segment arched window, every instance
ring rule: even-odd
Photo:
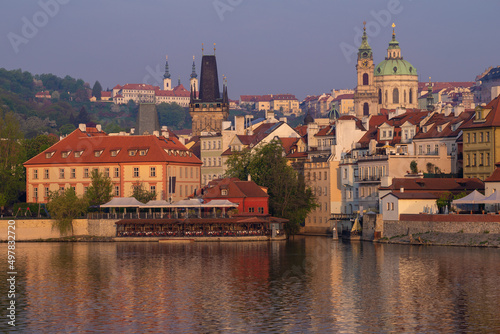
[[[388,103],[388,93],[386,89],[385,93],[385,97],[384,102],[387,103]]]
[[[403,94],[404,98],[404,102],[406,105],[406,90],[404,90],[404,96]]]
[[[367,102],[366,101],[363,105],[363,115],[369,115],[369,106]]]
[[[382,104],[382,91],[383,90],[379,89],[378,94],[378,99],[379,99],[378,103],[381,104]]]
[[[412,99],[413,101],[412,93],[412,89],[410,89],[409,92],[409,103],[412,104],[413,103]]]
[[[369,85],[369,82],[368,75],[369,74],[365,73],[363,75],[363,85]]]
[[[398,88],[394,88],[393,93],[393,103],[395,104],[399,103],[399,92]]]

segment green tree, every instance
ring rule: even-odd
[[[253,181],[259,185],[268,188],[269,200],[269,209],[271,214],[283,218],[289,219],[286,229],[288,235],[295,234],[298,232],[300,225],[305,219],[309,212],[317,206],[315,199],[310,188],[306,186],[303,176],[299,175],[288,163],[284,155],[283,148],[278,140],[273,140],[268,144],[257,148],[252,152],[243,152],[232,155],[227,162],[228,169],[226,173],[227,177],[237,177],[241,179],[246,179],[247,175],[250,175]]]
[[[96,97],[97,100],[100,100],[101,98],[102,87],[98,80],[96,81],[92,89],[92,96]]]
[[[111,179],[103,173],[98,171],[97,169],[93,169],[91,175],[91,183],[88,189],[86,194],[88,202],[90,206],[98,206],[106,203],[110,201],[113,196],[112,192],[113,186]]]
[[[412,174],[418,174],[418,169],[417,162],[414,160],[410,162],[410,169]]]
[[[87,211],[88,205],[87,199],[85,197],[81,198],[76,195],[75,190],[71,187],[63,190],[50,192],[47,205],[47,208],[53,220],[53,228],[56,228],[63,236],[69,232],[73,235],[74,233],[73,220],[79,217]]]
[[[165,125],[170,128],[177,129],[182,129],[187,127],[186,116],[187,113],[185,108],[174,102],[172,103],[162,103],[157,106],[157,110],[159,118],[160,125]]]
[[[16,201],[25,189],[25,174],[22,164],[25,160],[26,154],[22,142],[23,135],[20,130],[20,126],[13,112],[4,113],[0,108],[0,197],[2,197],[3,206],[9,205]]]
[[[136,198],[139,202],[146,203],[152,200],[156,199],[157,194],[154,192],[149,191],[145,188],[144,184],[138,182],[133,185],[133,192],[132,197]]]
[[[454,196],[453,195],[451,192],[447,191],[440,195],[440,197],[436,200],[436,204],[439,209],[440,210],[446,207],[449,207]]]
[[[75,126],[73,124],[69,124],[69,123],[60,127],[59,130],[60,135],[67,135],[75,130]]]
[[[90,118],[88,113],[85,107],[83,105],[75,120],[77,124],[86,124],[90,122]]]
[[[23,145],[25,149],[26,153],[26,161],[32,158],[58,142],[58,136],[52,135],[39,135],[34,138],[24,140]]]

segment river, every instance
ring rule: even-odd
[[[378,333],[393,332],[500,332],[500,249],[375,244],[367,242],[334,241],[325,237],[295,237],[295,240],[277,242],[215,243],[16,243],[16,330],[24,332],[173,332],[177,333],[294,332]],[[0,297],[2,308],[1,333],[11,329],[6,317],[7,297],[7,258],[0,265],[0,277],[4,283]]]

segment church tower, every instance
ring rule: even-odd
[[[171,76],[169,72],[168,57],[168,55],[166,55],[165,74],[164,72],[163,81],[164,86],[163,89],[166,90],[172,90]]]
[[[192,121],[192,136],[199,136],[203,132],[213,132],[217,133],[222,131],[222,122],[227,120],[229,115],[229,103],[227,91],[227,86],[224,82],[222,97],[219,88],[216,58],[215,55],[203,55],[201,68],[200,81],[199,96],[196,96],[196,89],[193,85],[191,88],[191,98],[189,108]],[[215,54],[215,46],[214,51]]]
[[[357,75],[357,84],[354,95],[354,104],[356,116],[360,118],[371,114],[373,115],[378,114],[377,105],[377,95],[374,83],[374,67],[372,50],[367,41],[366,26],[363,27],[362,42],[358,50],[358,55],[356,67]],[[365,21],[363,25],[367,25]]]
[[[190,85],[196,92],[198,89],[198,82],[196,70],[195,65],[195,57],[193,54],[192,74],[191,72],[190,81]]]

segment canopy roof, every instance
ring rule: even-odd
[[[157,208],[168,207],[172,207],[172,204],[164,200],[151,200],[145,204],[141,205],[141,208]]]
[[[462,198],[455,200],[453,200],[452,204],[480,204],[484,203],[485,196],[480,193],[476,190],[475,190],[468,195]]]
[[[118,207],[140,207],[144,206],[144,204],[133,197],[115,197],[110,201],[100,206],[101,208]]]
[[[203,207],[237,207],[240,206],[236,203],[231,202],[228,200],[213,200],[209,202],[204,204],[203,203]]]
[[[496,191],[494,192],[490,196],[483,198],[485,199],[481,202],[483,203],[490,204],[500,204],[500,192]]]

